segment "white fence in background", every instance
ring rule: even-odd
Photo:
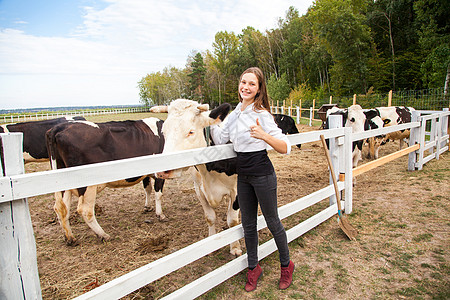
[[[126,108],[106,109],[99,110],[76,111],[65,111],[49,113],[24,114],[22,115],[8,115],[0,116],[0,123],[15,123],[51,119],[68,116],[88,116],[101,115],[114,114],[131,113],[148,112],[150,109],[143,107],[134,107],[130,108]]]
[[[311,107],[308,109],[298,107],[300,106],[293,107],[289,106],[287,107],[279,106],[281,107],[275,106],[271,106],[271,113],[274,114],[284,114],[290,116],[295,119],[297,124],[300,124],[300,120],[301,118],[305,119],[309,119],[309,126],[312,126],[312,122],[315,121],[322,121],[322,120],[314,118],[314,113],[318,111],[318,109],[313,109],[315,108]],[[304,117],[301,117],[302,113],[302,111],[307,111],[309,112],[309,116],[308,118]]]
[[[161,154],[108,162],[57,170],[25,174],[22,156],[22,134],[18,133],[0,134],[4,157],[2,169],[4,176],[0,178],[0,268],[2,272],[0,283],[0,299],[42,299],[37,268],[35,241],[26,198],[49,193],[113,181],[213,161],[208,157],[215,157],[215,160],[230,158],[236,156],[230,144],[184,151],[170,154]],[[421,169],[424,163],[448,150],[449,136],[447,132],[448,120],[450,113],[446,111],[423,116],[416,112],[413,122],[355,134],[348,128],[337,128],[342,122],[339,116],[331,116],[330,122],[331,129],[297,134],[288,136],[293,145],[319,141],[322,133],[330,142],[330,152],[337,176],[341,173],[345,174],[345,180],[338,182],[339,190],[344,192],[344,210],[348,215],[352,210],[353,175],[352,164],[352,142],[358,140],[403,129],[411,129],[411,140],[421,146],[410,146],[409,162],[408,166],[409,170]],[[243,237],[242,227],[239,225],[214,235],[139,268],[78,297],[75,299],[118,299],[174,271]],[[330,206],[287,231],[288,240],[291,241],[335,215],[337,211],[333,188],[330,177],[330,185],[324,188],[279,208],[280,218],[284,219],[329,197]],[[165,299],[192,299],[202,294],[238,273],[246,268],[246,253],[167,296]],[[271,240],[259,247],[259,258],[264,258],[276,250],[275,241]],[[258,217],[258,230],[266,227],[263,217]]]

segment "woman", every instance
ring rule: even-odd
[[[248,258],[248,265],[247,282],[244,289],[249,292],[256,289],[257,281],[262,274],[262,270],[258,262],[258,251],[257,213],[259,204],[269,229],[274,237],[278,249],[281,266],[281,275],[279,285],[280,290],[288,288],[292,281],[292,274],[294,270],[294,263],[290,260],[286,232],[278,216],[277,201],[277,183],[275,171],[266,150],[269,146],[278,152],[284,154],[289,154],[291,146],[289,141],[277,126],[270,112],[269,100],[263,73],[259,68],[253,67],[244,71],[240,78],[238,89],[240,102],[221,127],[217,126],[211,126],[211,136],[216,144],[222,144],[231,141],[237,154],[237,165],[238,181],[237,186],[238,200],[241,211],[241,218]]]

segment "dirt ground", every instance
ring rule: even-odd
[[[247,294],[243,289],[246,272],[242,272],[200,297],[202,299],[450,299],[450,239],[450,155],[447,151],[438,161],[434,160],[427,164],[422,171],[407,172],[407,157],[403,157],[367,173],[358,176],[354,190],[353,212],[349,217],[350,223],[360,231],[356,241],[349,241],[339,228],[335,217],[290,243],[291,257],[296,265],[293,284],[287,291],[279,291],[277,287],[279,276],[278,254],[274,253],[260,262],[264,273],[256,291]],[[113,239],[102,244],[76,213],[76,202],[73,198],[71,221],[72,229],[80,244],[72,248],[65,244],[62,231],[53,210],[54,199],[51,194],[30,198],[29,203],[37,246],[38,265],[43,299],[69,299],[206,237],[208,233],[201,206],[195,195],[191,180],[187,177],[179,179],[167,181],[164,188],[163,209],[168,219],[163,222],[157,220],[154,212],[144,212],[145,193],[141,185],[122,189],[105,189],[97,198],[96,214],[100,225]],[[298,149],[294,146],[289,156],[270,153],[278,178],[279,207],[326,186],[328,182],[328,172],[325,158],[319,143],[309,143]],[[158,299],[233,259],[229,252],[229,247],[225,247],[129,295],[124,299]],[[319,204],[282,221],[287,230],[328,205],[326,199]],[[226,204],[217,210],[219,222],[218,230],[226,229]],[[27,173],[48,169],[48,164],[26,164]],[[384,155],[398,149],[398,144],[390,143],[379,154]],[[272,237],[266,228],[260,234],[261,243]],[[300,132],[319,129],[299,125]]]

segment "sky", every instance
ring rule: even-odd
[[[314,0],[210,0],[157,0],[0,0],[0,109],[104,105],[139,105],[138,81],[150,73],[160,71],[167,67],[185,68],[187,57],[194,52],[211,50],[215,34],[220,31],[239,33],[248,26],[263,31],[276,28],[278,19],[284,17],[289,7],[294,6],[302,16]]]

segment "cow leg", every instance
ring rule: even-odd
[[[161,201],[162,195],[162,191],[164,184],[164,179],[161,179],[152,177],[155,181],[154,180],[155,200],[155,210],[156,214],[160,221],[166,220],[166,216],[163,214],[162,209]],[[144,211],[147,212],[151,211],[150,200],[152,189],[151,183],[150,176],[148,176],[144,178],[143,183],[146,194],[145,208]]]
[[[361,161],[361,150],[357,149],[359,148],[354,148],[356,149],[353,152],[353,160],[352,162],[353,168],[357,167],[357,165],[359,161],[360,159]]]
[[[367,158],[374,158],[375,156],[375,142],[373,137],[371,137],[369,138],[368,147]]]
[[[166,217],[163,213],[162,209],[161,200],[163,194],[162,193],[163,188],[165,181],[164,179],[155,178],[154,186],[155,194],[155,208],[156,214],[159,218],[161,221],[166,219]]]
[[[216,215],[215,211],[209,204],[203,192],[197,187],[195,187],[196,192],[201,204],[204,211],[205,217],[208,227],[208,235],[210,236],[216,234],[216,225],[215,227],[216,219]]]
[[[151,187],[150,176],[149,178],[148,176],[144,178],[142,182],[143,182],[143,186],[145,191],[146,198],[145,199],[145,203],[144,210],[145,212],[149,212],[153,210],[152,209],[150,205],[150,195],[152,191],[152,185]]]
[[[356,147],[353,152],[352,159],[352,164],[353,168],[356,168],[359,161],[359,160],[363,159],[361,157],[361,150],[357,147]],[[353,187],[356,183],[356,179],[354,176],[353,181]]]
[[[228,227],[230,228],[239,224],[239,210],[234,210],[233,207],[233,201],[235,200],[236,196],[236,192],[232,192],[228,203],[227,220]],[[230,253],[235,256],[239,256],[242,255],[241,245],[240,244],[239,240],[230,244]]]
[[[200,173],[195,170],[194,168],[190,168],[190,171],[194,181],[194,187],[198,198],[201,204],[204,211],[206,221],[208,225],[209,235],[210,236],[215,234],[216,232],[215,224],[216,222],[216,215],[215,211],[210,205],[205,196],[205,195],[201,189],[201,183],[202,181]]]
[[[380,144],[376,143],[378,144],[375,144],[374,157],[376,159],[380,158],[379,157]]]
[[[408,142],[406,138],[401,138],[400,140],[400,144],[399,148],[400,146],[399,150],[401,150],[404,146],[405,144],[408,145],[409,141]]]
[[[106,234],[98,223],[95,216],[95,203],[97,192],[97,186],[90,186],[86,188],[84,195],[80,195],[78,203],[77,212],[82,216],[84,220],[87,224],[96,234],[98,236],[103,240],[110,240],[110,235]]]
[[[71,191],[66,191],[62,192],[55,192],[55,199],[54,210],[56,213],[59,220],[61,226],[64,232],[67,245],[76,245],[76,240],[72,232],[69,221],[70,213],[70,208],[71,198],[72,194]]]

